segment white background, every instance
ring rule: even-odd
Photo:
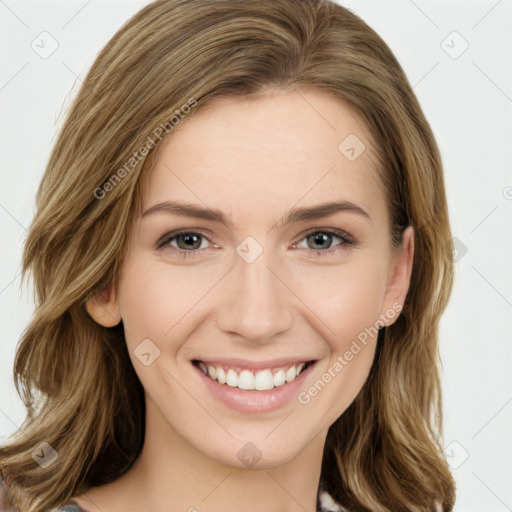
[[[453,233],[459,248],[456,283],[451,302],[442,322],[441,336],[444,394],[445,444],[459,491],[455,512],[512,512],[512,381],[510,370],[512,359],[512,241],[512,69],[512,0],[488,1],[362,0],[341,2],[365,19],[388,43],[405,70],[436,135],[443,157]],[[19,292],[22,244],[34,212],[34,196],[64,111],[93,60],[117,29],[147,2],[101,0],[32,1],[0,0],[0,42],[2,50],[0,73],[0,291],[0,436],[5,436],[22,423],[25,414],[12,382],[12,369],[16,344],[32,313],[33,304],[25,290]],[[30,45],[41,44],[42,32],[46,30],[59,45],[54,54],[43,60]],[[50,49],[51,39],[46,39],[45,48]]]

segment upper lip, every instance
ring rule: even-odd
[[[258,361],[233,358],[220,359],[214,358],[211,359],[207,358],[196,358],[192,361],[203,362],[208,365],[235,368],[243,368],[255,370],[262,369],[269,369],[277,367],[283,367],[295,365],[305,362],[315,361],[315,359],[310,357],[298,358],[296,357],[292,358],[289,357],[285,358],[281,358],[264,361]]]

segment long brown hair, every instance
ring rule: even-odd
[[[410,289],[398,321],[380,331],[377,352],[368,378],[354,402],[328,430],[320,483],[336,500],[353,511],[379,510],[383,512],[453,510],[455,484],[442,453],[442,420],[437,327],[450,295],[453,277],[451,238],[441,160],[434,137],[403,70],[384,41],[354,13],[329,0],[157,0],[140,11],[121,28],[97,57],[68,113],[54,147],[36,197],[36,212],[23,250],[23,277],[33,276],[36,310],[17,347],[14,371],[16,387],[28,411],[21,433],[0,449],[2,471],[23,512],[40,512],[98,485],[110,482],[125,473],[140,453],[144,437],[144,393],[127,353],[122,323],[110,329],[98,325],[88,315],[83,304],[119,274],[142,184],[161,146],[158,142],[217,97],[254,98],[271,90],[320,91],[345,101],[359,114],[377,144],[381,178],[387,195],[393,239],[399,244],[401,231],[410,224],[415,228],[415,252]],[[46,469],[37,464],[31,454],[45,442],[59,454],[57,460]]]

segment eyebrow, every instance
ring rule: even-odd
[[[359,214],[372,222],[370,215],[361,207],[349,201],[343,200],[338,200],[307,207],[295,208],[286,213],[281,220],[274,225],[272,229],[297,222],[324,218],[339,212],[349,212]],[[160,212],[176,215],[193,217],[222,223],[224,225],[230,229],[234,228],[231,218],[225,215],[221,210],[214,208],[209,208],[182,201],[167,201],[153,205],[140,216],[143,217]]]

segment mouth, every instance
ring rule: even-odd
[[[268,391],[283,386],[288,383],[292,382],[317,361],[315,360],[304,360],[286,364],[274,365],[267,363],[267,368],[258,364],[251,364],[252,368],[246,367],[250,364],[238,363],[228,363],[209,361],[193,360],[192,364],[201,370],[205,376],[218,383],[229,387],[247,391]],[[254,366],[261,366],[255,369]]]

